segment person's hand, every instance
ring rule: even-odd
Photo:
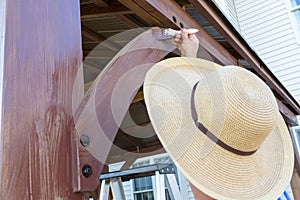
[[[181,56],[190,57],[197,57],[197,53],[199,46],[199,41],[195,34],[188,34],[188,30],[186,29],[182,29],[181,32],[181,34],[176,34],[173,40],[173,45],[179,49],[181,53]]]

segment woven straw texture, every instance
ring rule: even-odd
[[[157,63],[146,75],[144,86],[145,101],[152,124],[162,144],[182,173],[198,188],[210,196],[217,199],[275,199],[282,194],[291,178],[294,161],[292,143],[284,121],[278,112],[275,98],[264,82],[247,70],[238,67],[228,66],[223,68],[214,63],[200,59],[179,57],[168,59]],[[239,156],[224,149],[209,139],[197,128],[191,115],[191,97],[192,87],[200,80],[195,93],[195,106],[199,121],[225,143],[236,149],[243,151],[252,151],[258,149],[255,153],[249,156]]]

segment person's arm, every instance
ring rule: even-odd
[[[175,38],[173,40],[173,45],[179,49],[181,53],[181,56],[188,57],[197,57],[197,53],[199,46],[199,41],[195,34],[188,34],[188,33],[187,29],[182,29],[181,32],[181,34],[176,34]]]

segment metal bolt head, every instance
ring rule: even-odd
[[[84,165],[82,169],[82,173],[84,177],[89,178],[92,174],[92,169],[90,165]]]
[[[184,25],[181,21],[180,23],[180,27],[183,28],[184,28]]]
[[[172,16],[173,22],[175,22],[176,24],[177,20],[175,16],[174,16]]]
[[[87,147],[90,145],[90,140],[89,136],[85,135],[82,135],[80,138],[80,142],[82,146]]]

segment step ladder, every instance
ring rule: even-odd
[[[177,200],[182,199],[180,193],[175,175],[175,169],[174,165],[163,165],[157,164],[159,165],[153,165],[125,170],[115,172],[105,173],[100,176],[101,185],[99,197],[99,200],[109,200],[109,195],[110,189],[114,200],[125,200],[125,194],[122,183],[123,180],[127,181],[128,180],[136,178],[141,177],[156,175],[156,192],[155,192],[157,200],[165,200],[165,182],[170,196],[171,200]]]

